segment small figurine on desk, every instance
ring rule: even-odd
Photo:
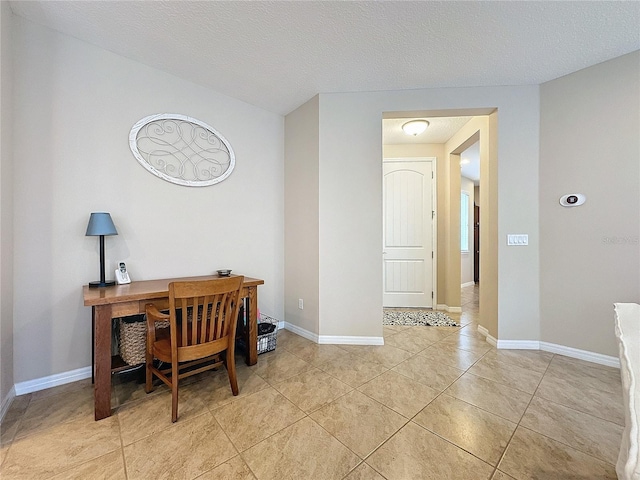
[[[119,265],[119,269],[115,270],[115,274],[116,280],[119,285],[123,284],[127,284],[131,283],[131,281],[124,262],[120,262]]]

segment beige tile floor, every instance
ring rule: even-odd
[[[225,372],[207,372],[182,387],[178,423],[170,423],[170,397],[165,386],[146,396],[140,383],[114,378],[114,416],[98,422],[93,421],[91,384],[87,380],[16,398],[0,427],[0,476],[3,480],[18,479],[293,479],[398,480],[421,479],[613,479],[623,420],[619,370],[542,352],[495,350],[478,333],[477,289],[470,287],[463,290],[463,314],[454,315],[463,327],[384,327],[385,347],[317,345],[286,330],[279,333],[276,351],[261,355],[257,366],[249,367],[238,361],[240,396],[232,397]]]

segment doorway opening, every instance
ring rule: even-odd
[[[495,314],[495,326],[497,331],[497,258],[487,256],[486,265],[481,252],[492,244],[486,241],[483,249],[480,240],[485,215],[478,216],[481,209],[495,193],[495,179],[488,175],[481,179],[480,170],[495,173],[496,154],[488,148],[496,146],[495,131],[489,136],[490,117],[496,110],[479,110],[431,112],[391,112],[383,114],[383,232],[382,236],[383,306],[397,308],[420,308],[460,313],[469,291],[479,300],[481,310],[483,301],[490,316]],[[427,161],[433,165],[433,199],[431,213],[420,192],[416,164]],[[407,135],[402,131],[402,125],[414,119],[428,120],[429,126],[423,134]],[[418,242],[415,237],[398,237],[396,232],[425,232],[424,227],[432,220],[431,253],[427,242]],[[428,274],[429,254],[433,255],[432,270],[432,302],[426,302],[423,286],[429,287]],[[390,175],[414,177],[413,184],[407,179],[395,183]],[[410,205],[411,200],[422,203],[420,209]],[[463,198],[468,201],[467,209],[461,209]],[[406,241],[391,245],[389,239]],[[402,166],[405,173],[398,175],[396,170]],[[484,233],[492,232],[498,229],[489,227]],[[487,295],[480,293],[486,283]],[[493,243],[493,252],[497,238],[489,237]],[[488,165],[489,152],[494,165]],[[419,264],[425,264],[426,268],[414,268]],[[463,215],[468,217],[462,226]],[[481,167],[481,160],[488,163]],[[429,237],[428,230],[422,237]],[[417,261],[415,255],[423,255]],[[492,121],[497,124],[497,115]]]
[[[480,227],[479,223],[480,207],[480,157],[479,140],[460,153],[460,173],[461,181],[460,213],[461,265],[461,288],[472,286],[479,282],[479,237]]]

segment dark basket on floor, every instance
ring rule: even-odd
[[[260,354],[275,350],[277,338],[277,323],[269,317],[262,317],[258,319],[257,329],[258,327],[257,344],[257,354]],[[248,334],[246,330],[247,326],[244,307],[242,305],[239,310],[237,333],[237,343],[240,348],[246,351],[246,344],[245,339]],[[261,333],[262,330],[266,333]]]
[[[264,321],[259,323],[258,324],[258,332],[257,349],[257,353],[260,354],[275,350],[276,346],[277,338],[277,325],[270,321]],[[268,332],[260,335],[261,330]]]

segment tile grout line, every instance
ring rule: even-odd
[[[123,468],[125,477],[125,480],[129,478],[127,467],[126,456],[125,458],[124,445],[122,435],[122,427],[120,422],[120,418],[115,411],[116,418],[117,416],[118,428],[120,442],[121,456],[123,464]]]
[[[411,418],[410,421],[419,427],[437,436],[448,443],[457,448],[464,451],[475,458],[493,468],[493,471],[490,478],[494,476],[502,455],[495,466],[494,466],[478,456],[462,447],[456,444],[452,441],[433,431],[414,421],[415,418],[431,404],[437,399],[443,395],[449,396],[451,395],[445,393],[448,388],[459,379],[463,376],[461,375],[443,390],[422,409]],[[477,406],[452,396],[454,398],[480,410],[500,418],[504,418],[489,411],[487,411]],[[490,350],[483,354],[483,355],[464,371],[463,375],[468,372],[469,369],[483,358]]]
[[[490,467],[494,469],[491,475],[495,474],[498,465],[494,466],[478,456],[453,442],[437,433],[432,431],[416,422],[414,420],[419,414],[437,399],[444,394],[447,389],[474,365],[484,357],[490,350],[486,352],[460,375],[442,390],[421,409],[415,414],[412,417],[408,418],[407,422],[395,432],[387,439],[378,446],[363,459],[363,463],[378,450],[384,445],[388,442],[394,437],[404,428],[410,423],[412,423],[418,427],[436,436],[454,447],[463,451],[467,453]],[[395,412],[396,411],[378,401],[377,399],[370,397],[364,392],[360,392],[373,400],[379,403],[384,407],[390,409]],[[405,377],[424,385],[426,385],[422,383],[412,379],[409,377]],[[485,411],[474,405],[468,404],[479,409]],[[405,418],[403,414],[399,414]],[[418,353],[413,355],[418,356]],[[499,418],[503,418],[497,415]],[[457,399],[461,401],[463,400]],[[464,403],[468,403],[463,401]]]
[[[552,437],[546,434],[520,424],[531,404],[537,392],[539,384],[529,403],[518,424],[516,429],[519,427],[535,433],[551,440],[557,442],[592,458],[615,467],[615,464],[594,455],[564,441]],[[560,403],[549,400],[543,397],[536,397],[545,401],[571,410],[612,424],[624,428],[624,427],[614,422],[607,420]],[[541,383],[548,370],[548,367],[540,382]],[[559,354],[554,354],[552,361],[557,355]],[[549,366],[551,365],[550,361]]]
[[[512,441],[524,417],[534,398],[539,386],[547,372],[552,361],[550,361],[542,377],[530,399],[520,418],[517,423],[516,427],[511,435],[499,460],[496,466],[496,471],[501,464]],[[553,360],[554,356],[550,359]],[[503,472],[508,473],[509,472]]]

